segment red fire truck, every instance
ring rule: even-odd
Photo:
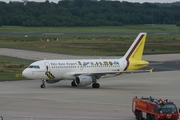
[[[147,98],[141,97],[143,98],[139,98],[135,97],[132,101],[132,111],[134,114],[137,120],[178,120],[179,118],[179,111],[174,103],[167,100],[157,99],[151,97]]]

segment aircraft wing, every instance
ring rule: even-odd
[[[101,76],[108,74],[118,74],[122,72],[116,71],[105,71],[103,72],[94,72],[88,73],[84,72],[74,73],[74,76],[85,75],[89,76],[98,75],[103,75]]]
[[[83,75],[96,77],[98,79],[103,76],[107,75],[111,75],[115,76],[120,75],[123,73],[135,73],[144,72],[148,72],[152,73],[153,68],[149,70],[135,70],[121,71],[108,71],[98,72],[94,72],[88,73],[90,72],[86,73],[88,72],[80,72],[77,73],[75,72],[69,74],[76,76]]]

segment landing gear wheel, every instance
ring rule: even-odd
[[[94,88],[99,88],[100,86],[100,84],[98,83],[93,83],[92,86]]]
[[[41,86],[41,88],[45,88],[45,84],[41,84],[40,88]]]
[[[42,84],[40,86],[41,88],[45,88],[45,81],[46,80],[42,79]]]
[[[76,87],[77,85],[76,86],[75,81],[72,81],[71,84],[71,86]]]

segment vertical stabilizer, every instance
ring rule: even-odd
[[[146,35],[148,34],[144,33],[139,33],[139,34],[128,50],[124,56],[125,59],[127,60],[131,59],[140,60],[142,59],[142,55],[144,50],[145,40],[146,42]]]
[[[127,62],[127,64],[125,70],[136,70],[144,67],[148,65],[150,63],[146,61],[144,61],[143,62],[142,57],[144,49],[146,38],[147,33],[139,33],[139,34],[130,47],[126,53],[123,57]]]

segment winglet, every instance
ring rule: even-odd
[[[153,70],[153,69],[152,67],[149,71],[151,74]]]

